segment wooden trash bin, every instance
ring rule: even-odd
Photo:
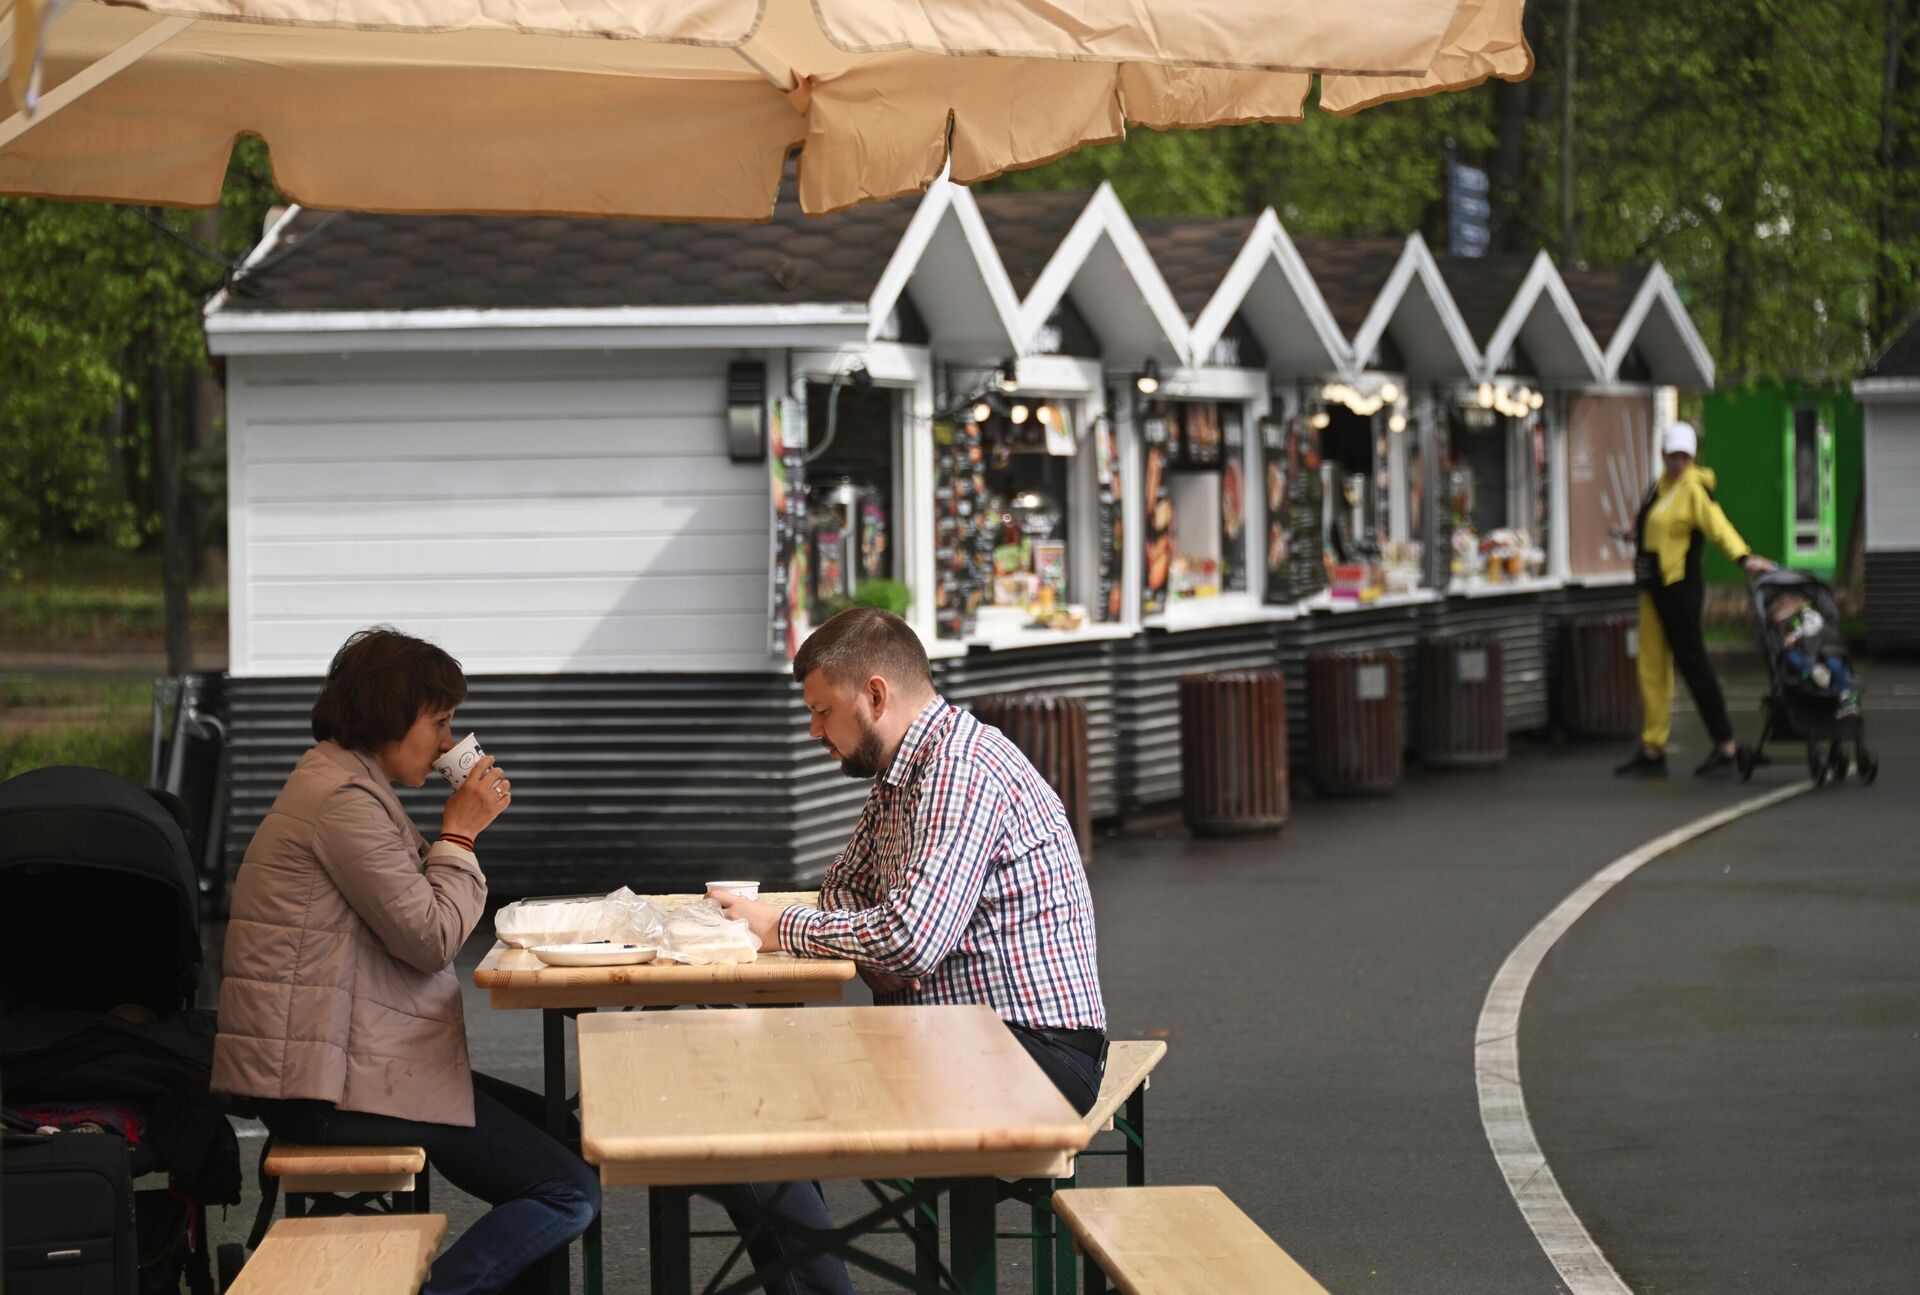
[[[1563,622],[1560,639],[1560,693],[1562,721],[1567,731],[1575,737],[1619,737],[1638,733],[1641,723],[1637,660],[1638,642],[1638,617],[1629,613],[1571,617]]]
[[[1317,793],[1328,796],[1371,794],[1391,791],[1401,780],[1403,767],[1402,683],[1399,656],[1392,650],[1337,649],[1309,651],[1306,658],[1312,783]]]
[[[1491,769],[1503,764],[1508,754],[1502,646],[1498,638],[1460,635],[1423,638],[1419,648],[1420,755],[1424,765],[1443,768]]]
[[[977,699],[971,709],[980,721],[1001,730],[1026,756],[1060,797],[1084,862],[1090,859],[1092,842],[1090,808],[1088,721],[1086,704],[1081,698],[1036,694],[996,694]]]
[[[1289,808],[1286,679],[1277,669],[1191,674],[1180,679],[1180,704],[1183,812],[1189,830],[1198,835],[1225,835],[1276,831],[1285,823]]]

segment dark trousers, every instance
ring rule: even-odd
[[[1702,625],[1704,582],[1693,577],[1654,589],[1651,594],[1668,647],[1712,739],[1717,745],[1732,740],[1734,733],[1723,694],[1707,654]]]
[[[736,1228],[745,1234],[755,1228],[759,1214],[751,1208],[754,1202],[800,1228],[827,1230],[833,1225],[818,1183],[760,1183],[711,1188],[702,1193],[722,1204]],[[1096,1058],[1041,1032],[1010,1024],[1009,1029],[1079,1115],[1084,1115],[1096,1102],[1104,1073],[1105,1053]],[[830,1255],[813,1259],[782,1280],[767,1285],[768,1295],[849,1295],[852,1289],[843,1260]],[[758,1271],[770,1268],[795,1247],[795,1242],[770,1228],[761,1230],[749,1244],[749,1255]]]
[[[417,1145],[424,1149],[431,1167],[451,1185],[493,1206],[435,1261],[421,1295],[532,1295],[545,1290],[544,1258],[581,1235],[599,1212],[602,1194],[595,1170],[544,1131],[545,1098],[477,1072],[474,1077],[475,1124],[470,1128],[343,1110],[321,1101],[260,1101],[261,1117],[277,1140],[324,1145]]]

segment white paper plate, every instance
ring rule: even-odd
[[[593,967],[633,965],[652,961],[658,950],[653,946],[598,942],[535,946],[530,951],[542,962],[552,966],[575,967]]]

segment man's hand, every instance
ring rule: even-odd
[[[729,891],[715,889],[710,897],[718,904],[729,919],[744,921],[756,938],[760,951],[778,951],[780,947],[778,937],[778,925],[785,908],[747,899]]]
[[[857,968],[861,980],[876,994],[890,994],[902,992],[917,992],[920,988],[920,980],[916,978],[907,978],[878,968],[861,965]]]

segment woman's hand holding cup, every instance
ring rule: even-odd
[[[511,802],[511,784],[492,756],[485,756],[475,764],[449,798],[443,813],[442,832],[475,839]]]

